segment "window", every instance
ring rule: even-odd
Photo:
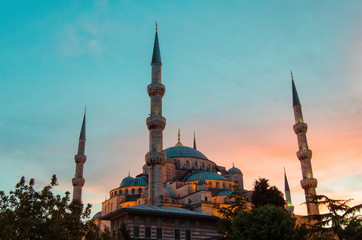
[[[208,200],[207,196],[206,198],[205,196],[205,202],[209,201]]]
[[[220,186],[219,182],[216,183],[216,188],[219,188]]]
[[[188,229],[186,231],[186,240],[191,240],[191,231],[192,230]]]
[[[157,234],[156,232],[157,236],[156,234],[157,239],[162,239],[162,228],[161,227],[157,227]]]
[[[151,227],[150,226],[146,226],[145,229],[145,238],[151,238]]]
[[[133,237],[136,238],[134,237],[139,237],[139,226],[134,226],[133,233]]]
[[[180,238],[180,230],[179,229],[175,229],[175,240],[179,240]]]
[[[131,192],[132,195],[136,194],[135,193],[135,189],[132,189]]]
[[[138,194],[141,194],[142,193],[142,189],[140,187],[138,190]]]
[[[126,189],[125,192],[126,195],[128,195],[128,189]]]

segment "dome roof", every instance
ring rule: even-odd
[[[197,185],[200,185],[207,184],[205,180],[203,179],[202,179],[198,181]]]
[[[227,171],[227,174],[242,174],[241,170],[237,168],[233,167]]]
[[[122,181],[122,185],[121,183],[120,187],[140,186],[148,186],[148,180],[144,177],[135,177],[137,178],[133,178],[125,181]]]
[[[223,176],[213,172],[198,172],[193,174],[185,180],[187,181],[185,182],[190,181],[195,181],[208,179],[211,180],[228,180]]]
[[[128,181],[134,179],[132,177],[128,176],[126,177],[122,180],[121,184]]]
[[[220,191],[213,196],[221,196],[230,195],[233,193],[231,191],[227,190],[222,190]]]
[[[164,150],[164,152],[167,156],[168,158],[181,157],[185,157],[198,158],[208,160],[208,158],[203,154],[197,150],[196,149],[184,146],[173,146],[175,147],[171,147]]]

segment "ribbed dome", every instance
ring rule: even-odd
[[[132,177],[128,176],[126,177],[122,180],[121,184],[133,179]]]
[[[237,168],[233,167],[227,171],[227,174],[242,174],[241,170]]]
[[[137,186],[148,186],[148,180],[146,178],[142,177],[135,177],[137,178],[133,178],[123,182],[122,183],[120,187],[124,187]]]
[[[171,147],[164,150],[164,152],[167,156],[168,158],[181,157],[187,157],[203,159],[208,160],[208,158],[203,154],[197,150],[196,149],[184,146],[173,146],[175,147]]]
[[[200,172],[196,173],[187,178],[186,181],[195,181],[208,179],[211,180],[228,180],[225,177],[213,172]]]

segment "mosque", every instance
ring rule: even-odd
[[[219,165],[197,149],[195,136],[192,147],[184,146],[181,142],[179,129],[177,144],[164,150],[163,145],[163,131],[167,122],[162,113],[162,98],[165,92],[165,87],[161,81],[161,70],[162,64],[158,38],[157,25],[156,29],[151,66],[152,70],[151,81],[147,88],[151,103],[151,110],[146,122],[149,132],[149,149],[145,155],[145,162],[139,174],[134,177],[128,176],[122,179],[119,185],[109,191],[109,198],[102,203],[102,211],[94,215],[94,220],[103,230],[106,226],[111,231],[116,231],[124,222],[131,233],[134,239],[213,239],[219,236],[216,223],[220,216],[218,212],[221,207],[228,206],[228,200],[227,196],[231,194],[235,186],[239,188],[248,202],[252,192],[244,189],[242,170],[234,166],[229,169]],[[302,113],[298,95],[293,80],[293,105],[296,122],[294,130],[298,137],[299,150],[297,154],[302,166],[303,179],[301,184],[307,194],[315,192],[317,181],[313,176],[311,164],[311,152],[308,148],[306,136],[307,126],[303,121]],[[75,177],[73,179],[73,199],[81,200],[83,186],[85,182],[83,175],[83,166],[86,160],[85,151],[86,136],[85,131],[85,114],[84,116],[79,142],[78,153],[75,157],[76,167]],[[285,174],[285,186],[286,206],[291,213],[293,209],[288,182]],[[307,204],[308,214],[318,213],[318,207],[312,204]]]

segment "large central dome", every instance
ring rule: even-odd
[[[164,152],[167,156],[168,158],[181,157],[186,157],[197,158],[202,159],[209,160],[206,156],[197,150],[196,149],[184,146],[173,146],[175,147],[171,147],[164,150]]]

